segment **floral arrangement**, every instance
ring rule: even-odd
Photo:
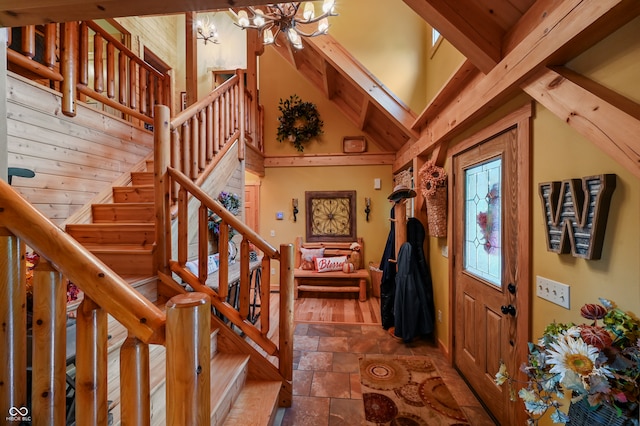
[[[288,141],[292,142],[299,152],[304,152],[304,143],[308,142],[309,140],[322,134],[323,121],[321,120],[315,105],[310,102],[304,102],[295,94],[286,100],[280,99],[278,108],[281,113],[279,120],[279,126],[277,130],[277,140],[281,142]]]
[[[442,187],[446,187],[447,181],[447,174],[444,168],[435,165],[434,161],[428,161],[419,169],[419,175],[422,194],[423,192],[424,197],[433,197],[436,193],[437,188]]]
[[[240,198],[237,194],[223,191],[218,194],[217,200],[230,212],[234,215],[240,214],[241,203]],[[220,225],[222,221],[222,218],[209,209],[208,215],[209,217],[209,229],[217,240],[220,232]],[[235,234],[235,230],[230,227],[229,238],[230,240]]]
[[[592,410],[604,403],[616,410],[618,416],[627,415],[638,417],[640,365],[640,321],[632,315],[621,310],[608,300],[600,299],[601,304],[586,304],[581,309],[581,316],[594,322],[581,325],[553,323],[547,326],[541,339],[536,343],[529,343],[528,362],[520,368],[528,377],[527,385],[519,390],[518,395],[523,401],[530,418],[529,424],[536,424],[538,419],[550,409],[553,423],[566,423],[570,417],[560,410],[561,400],[571,396],[571,404],[586,399]],[[517,381],[511,377],[503,364],[494,379],[499,386],[507,382],[511,385]]]
[[[499,245],[499,232],[500,208],[500,197],[498,185],[494,184],[489,191],[486,197],[487,201],[487,211],[478,213],[476,219],[484,240],[484,248],[487,253],[492,254]]]

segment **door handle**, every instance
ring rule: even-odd
[[[516,288],[515,284],[511,283],[509,283],[507,287],[508,291],[512,294],[515,294],[516,290]]]
[[[506,305],[508,306],[503,305],[502,307],[501,305],[501,311],[504,315],[508,315],[515,316],[516,314],[516,308],[512,305]]]

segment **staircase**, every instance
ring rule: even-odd
[[[107,265],[152,301],[156,301],[156,274],[157,268],[154,262],[155,238],[155,221],[153,180],[152,163],[147,162],[146,171],[131,173],[131,185],[112,188],[113,203],[91,205],[92,223],[66,224],[66,232],[72,236]]]
[[[131,173],[131,186],[113,186],[113,203],[91,205],[92,223],[67,224],[66,231],[113,270],[154,303],[158,301],[156,269],[154,262],[155,236],[155,223],[153,173],[149,171]],[[249,368],[249,355],[240,353],[228,353],[220,351],[217,344],[218,329],[211,333],[211,425],[272,425],[275,420],[282,383],[278,381],[247,379]],[[108,392],[110,424],[120,425],[120,349],[127,336],[126,328],[109,315],[108,374]],[[163,426],[166,422],[166,386],[165,373],[166,351],[163,345],[149,345],[150,377],[151,424]],[[147,162],[146,171],[153,168],[153,162]]]
[[[211,397],[210,401],[211,411],[211,425],[237,426],[254,425],[273,425],[278,405],[278,395],[282,384],[278,381],[263,381],[247,380],[249,355],[224,353],[219,350],[217,345],[218,329],[211,333]],[[119,350],[127,336],[126,329],[113,318],[109,316],[109,331],[110,339],[108,349],[108,392],[110,425],[120,425]],[[150,377],[151,425],[166,425],[165,397],[166,393],[165,367],[165,347],[160,345],[149,345]]]

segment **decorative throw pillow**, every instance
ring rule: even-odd
[[[301,262],[300,269],[307,270],[314,270],[315,268],[314,259],[318,257],[324,257],[324,248],[311,249],[301,248],[300,250],[302,254],[301,257]]]
[[[342,271],[343,264],[346,262],[346,256],[336,256],[332,257],[320,258],[315,258],[316,271],[320,272],[337,271]]]

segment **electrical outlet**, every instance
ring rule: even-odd
[[[537,276],[536,283],[536,293],[538,297],[542,298],[565,308],[570,309],[570,289],[569,285],[557,282],[543,277]]]
[[[442,312],[443,311],[439,310],[437,312],[437,320],[440,324],[442,321]]]
[[[275,275],[275,268],[271,268],[271,275]]]

